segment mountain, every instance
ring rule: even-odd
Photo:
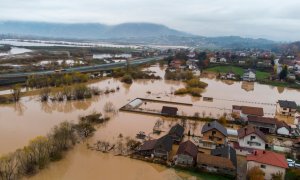
[[[46,38],[51,39],[86,40],[100,40],[105,42],[114,43],[139,44],[167,45],[190,46],[202,48],[231,48],[238,49],[249,48],[272,49],[278,43],[265,39],[244,38],[237,36],[211,37],[198,36],[175,30],[159,24],[147,23],[127,23],[115,25],[109,25],[94,23],[79,23],[75,24],[59,23],[28,22],[10,21],[6,21],[4,22],[0,22],[0,39],[2,34],[7,35],[11,37],[41,39]]]
[[[100,39],[123,38],[130,38],[132,37],[137,38],[154,37],[174,35],[175,36],[191,36],[189,34],[172,29],[169,28],[163,25],[148,23],[127,23],[116,25],[111,26],[102,24],[92,23],[79,23],[75,24],[55,23],[29,22],[5,21],[7,22],[0,22],[0,34],[6,34],[28,36],[35,36],[51,38],[62,38],[85,39]]]

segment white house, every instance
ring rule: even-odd
[[[249,69],[247,70],[246,70],[243,76],[243,80],[246,81],[255,81],[256,79],[256,75],[255,71],[254,71],[250,69]]]
[[[281,115],[288,116],[296,117],[295,116],[295,115],[297,111],[297,105],[294,101],[280,100],[279,100],[276,105],[276,112]]]
[[[240,147],[255,149],[260,149],[264,150],[265,149],[265,145],[267,141],[266,137],[265,136],[258,128],[253,128],[255,127],[249,125],[245,127],[238,130],[238,142]]]
[[[217,58],[215,57],[211,57],[210,60],[211,63],[216,63],[217,62]]]
[[[220,57],[220,62],[222,63],[226,63],[227,62],[226,58],[222,57],[221,59]]]
[[[278,173],[282,173],[283,176],[282,176],[284,179],[286,170],[288,167],[288,165],[284,155],[283,154],[279,154],[271,151],[260,150],[256,150],[252,152],[252,154],[247,155],[247,171],[248,171],[254,167],[259,167],[265,174],[265,175],[264,179],[269,180],[273,179],[272,178],[272,174]]]

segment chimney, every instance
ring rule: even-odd
[[[245,135],[247,131],[247,127],[245,127],[244,129],[245,131]]]
[[[208,123],[208,127],[210,127],[210,123]]]
[[[257,155],[257,151],[254,151],[254,155],[256,156]]]
[[[263,151],[263,154],[267,153],[265,152],[267,151]]]

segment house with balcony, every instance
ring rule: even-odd
[[[227,142],[227,138],[228,134],[227,133],[227,129],[221,125],[221,124],[216,121],[212,121],[214,122],[207,122],[203,127],[201,132],[203,136],[203,138],[199,141],[198,145],[202,148],[209,149],[214,149],[219,146],[224,146]]]
[[[294,101],[280,100],[279,100],[276,105],[276,110],[277,114],[285,116],[288,116],[295,117],[295,115],[297,111],[297,105]]]
[[[266,137],[263,132],[262,132],[257,128],[253,127],[255,126],[248,125],[248,126],[239,129],[238,132],[238,139],[239,147],[253,149],[260,149],[264,150],[266,145],[267,141]]]

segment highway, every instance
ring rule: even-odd
[[[125,67],[127,62],[115,62],[117,63],[104,64],[89,66],[77,67],[69,68],[64,70],[63,73],[80,72],[90,72],[107,70],[111,70],[115,68]],[[1,80],[1,79],[22,78],[27,77],[31,75],[47,75],[56,73],[58,73],[53,70],[49,71],[40,71],[34,72],[18,73],[0,74],[0,82]],[[158,56],[156,57],[152,57],[148,58],[138,59],[130,61],[129,62],[130,65],[137,65],[160,60],[164,58],[166,56]]]

